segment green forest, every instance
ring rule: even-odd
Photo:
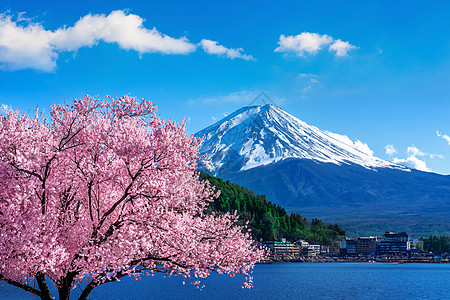
[[[217,189],[221,191],[220,196],[209,206],[208,210],[218,212],[233,212],[237,211],[240,217],[240,222],[243,224],[248,221],[253,237],[258,240],[262,239],[266,241],[284,238],[290,241],[295,241],[302,239],[313,244],[330,245],[340,237],[345,235],[345,231],[336,224],[325,224],[320,220],[315,218],[310,221],[303,217],[297,213],[287,213],[285,209],[268,201],[264,195],[259,195],[244,187],[201,172],[200,179],[206,179]]]
[[[428,238],[420,238],[423,242],[423,250],[427,252],[432,252],[436,254],[439,254],[450,253],[450,236],[439,236],[433,235],[435,236],[431,236]]]

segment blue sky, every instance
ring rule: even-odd
[[[187,130],[194,133],[235,110],[250,103],[262,90],[280,107],[310,124],[366,143],[377,157],[444,174],[450,174],[450,1],[291,1],[278,2],[268,1],[38,1],[5,0],[0,3],[0,103],[24,111],[34,110],[36,106],[48,109],[52,103],[60,103],[86,95],[122,95],[126,93],[154,100],[162,117],[179,121],[184,117],[188,118]]]

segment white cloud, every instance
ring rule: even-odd
[[[431,170],[426,166],[426,162],[421,160],[414,156],[410,156],[405,159],[401,159],[395,158],[394,157],[393,162],[407,167],[412,169],[416,169],[422,171],[431,172]]]
[[[407,147],[407,153],[408,157],[404,159],[394,158],[393,162],[410,168],[419,170],[424,171],[430,172],[433,171],[426,166],[426,162],[418,157],[422,157],[432,159],[442,159],[445,157],[440,154],[431,154],[420,150],[416,146],[412,145],[413,146]],[[386,154],[393,155],[388,153],[389,146],[391,146],[395,150],[392,145],[388,145],[386,148]]]
[[[130,50],[134,50],[142,54],[145,53],[157,52],[165,54],[186,54],[195,51],[196,47],[192,44],[184,37],[177,39],[161,33],[155,28],[151,29],[146,29],[143,25],[144,19],[137,15],[131,14],[126,14],[123,10],[112,11],[108,16],[102,15],[87,15],[79,20],[73,27],[59,29],[54,32],[54,38],[52,42],[58,50],[73,51],[86,46],[92,46],[101,41],[109,43],[116,43],[123,49]]]
[[[312,90],[313,89],[313,85],[311,84],[307,85],[306,85],[302,88],[301,93],[302,98],[306,98],[306,97],[305,93],[306,94]]]
[[[359,48],[355,46],[350,44],[349,42],[343,42],[342,40],[338,39],[339,40],[335,40],[334,42],[329,48],[330,51],[334,51],[336,52],[336,56],[346,56],[348,55],[347,52],[353,49],[355,49]]]
[[[319,79],[318,81],[319,75],[308,73],[300,73],[298,76],[299,80],[301,80],[303,82],[308,81],[306,82],[315,83],[320,83]]]
[[[201,46],[206,53],[211,55],[215,55],[222,56],[232,59],[238,58],[243,59],[249,61],[255,61],[255,58],[253,56],[244,54],[242,48],[232,49],[234,48],[227,48],[223,46],[218,44],[218,42],[206,39],[202,39],[200,43]]]
[[[248,91],[244,90],[244,91],[233,92],[225,95],[213,96],[201,97],[196,100],[193,100],[194,103],[200,102],[204,104],[228,103],[234,103],[238,104],[251,102],[256,96],[257,98],[258,93],[253,91]]]
[[[58,56],[54,48],[50,43],[54,34],[50,31],[46,31],[40,24],[30,23],[24,28],[12,20],[10,15],[0,14],[0,69],[15,70],[30,68],[48,72],[53,70],[56,66],[56,60]]]
[[[407,154],[410,156],[425,156],[426,154],[413,145],[407,148]]]
[[[339,141],[360,151],[371,156],[372,156],[374,152],[373,152],[367,144],[360,141],[361,140],[356,140],[354,143],[348,136],[326,131],[326,134]]]
[[[449,136],[445,134],[440,133],[442,132],[436,131],[437,136],[442,138],[446,141],[447,141],[450,146],[450,136]]]
[[[424,152],[420,150],[416,147],[413,144],[412,146],[407,148],[407,154],[411,156],[422,156],[427,157],[431,159],[440,159],[444,158],[444,156],[440,154],[432,154]]]
[[[321,86],[321,82],[319,79],[320,76],[316,74],[308,73],[301,73],[299,74],[298,75],[298,79],[299,81],[302,86],[301,92],[301,96],[302,98],[306,98],[306,94],[315,89]]]
[[[354,143],[354,147],[358,150],[362,152],[372,156],[373,154],[373,152],[367,144],[360,141],[361,140],[356,140]]]
[[[347,56],[347,52],[353,49],[359,48],[353,45],[352,46],[349,42],[345,42],[339,39],[336,40],[330,36],[317,34],[317,33],[304,32],[300,34],[293,36],[289,36],[281,35],[278,42],[279,46],[273,51],[278,52],[291,52],[295,53],[300,56],[305,56],[306,54],[313,55],[325,47],[328,47],[329,51],[335,51],[337,56]]]
[[[397,153],[397,151],[394,146],[394,145],[389,144],[385,147],[386,151],[386,155],[387,154],[390,156],[396,153]]]
[[[301,73],[297,76],[300,78],[315,78],[319,77],[319,75],[310,73]]]
[[[199,103],[206,104],[226,104],[253,105],[261,105],[270,103],[280,105],[287,99],[283,98],[275,97],[267,98],[261,97],[261,91],[252,91],[242,90],[244,91],[233,92],[225,95],[209,96],[203,96],[196,99],[190,99],[188,102],[189,104],[194,105]]]
[[[187,54],[196,50],[196,46],[188,41],[186,37],[174,38],[161,33],[155,29],[146,29],[143,25],[144,19],[137,15],[127,13],[121,10],[112,11],[109,15],[87,15],[83,17],[72,27],[64,27],[53,31],[47,30],[40,24],[27,20],[26,25],[22,26],[19,21],[25,20],[20,14],[15,22],[9,14],[0,14],[0,68],[8,70],[33,69],[48,72],[55,70],[59,52],[66,51],[75,51],[82,47],[91,47],[102,41],[109,43],[117,43],[121,49],[134,50],[141,54],[155,52],[166,54]]]
[[[327,131],[326,130],[326,134],[339,141],[344,143],[348,145],[353,145],[353,142],[348,136],[335,133]]]
[[[304,32],[300,34],[295,36],[289,36],[281,35],[278,42],[279,46],[275,50],[275,52],[293,52],[300,56],[304,56],[305,53],[310,54],[315,54],[325,46],[333,42],[333,38],[327,35],[322,35],[315,33]]]

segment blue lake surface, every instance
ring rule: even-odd
[[[119,282],[106,284],[94,289],[89,299],[279,299],[283,298],[294,299],[306,298],[325,299],[450,299],[450,264],[401,264],[367,263],[276,263],[265,265],[257,265],[254,270],[254,288],[249,290],[240,288],[242,277],[231,278],[225,275],[213,274],[204,281],[205,287],[201,291],[195,288],[189,281],[179,277],[164,278],[161,274],[153,276],[144,276],[138,283],[132,278],[124,278]],[[4,284],[0,288],[0,299],[38,299],[18,289]],[[79,295],[78,291],[74,289],[73,296]]]

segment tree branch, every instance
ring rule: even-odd
[[[38,272],[35,277],[36,277],[39,287],[41,291],[41,296],[40,294],[41,299],[46,300],[51,300],[53,299],[50,292],[46,282],[45,279],[45,274]]]
[[[18,287],[26,291],[41,297],[42,293],[38,290],[32,287],[17,281],[12,280],[8,278],[7,278],[0,274],[0,281],[4,281],[9,284],[13,286]]]
[[[133,185],[136,179],[140,174],[142,170],[140,168],[134,176],[131,177],[131,181],[130,183],[125,190],[123,196],[117,201],[116,201],[108,211],[104,213],[97,227],[97,230],[99,230],[105,221],[108,216],[114,212],[118,205],[119,206],[130,194],[129,192]]]
[[[42,190],[41,205],[42,213],[44,216],[46,209],[46,182],[50,174],[50,166],[52,162],[56,157],[56,154],[54,154],[49,160],[46,165],[45,168],[44,175],[42,178]]]
[[[91,180],[88,184],[88,201],[90,218],[92,223],[94,223],[94,220],[92,210],[92,189],[93,181]]]
[[[41,182],[43,180],[41,176],[35,172],[34,171],[30,171],[19,167],[19,166],[14,163],[16,162],[10,162],[12,163],[8,163],[12,166],[17,170],[21,172],[25,173],[29,175],[37,177]]]
[[[103,284],[116,281],[123,277],[130,275],[129,270],[132,267],[137,267],[142,263],[149,260],[163,261],[172,263],[182,268],[188,268],[185,266],[177,263],[170,260],[170,258],[158,258],[150,256],[146,256],[148,257],[136,260],[130,262],[128,268],[122,270],[113,276],[109,278],[102,278],[108,274],[105,271],[99,274],[90,282],[87,285],[78,299],[79,300],[86,300],[90,293],[94,288]],[[130,274],[139,274],[145,271],[151,270],[163,273],[167,273],[167,271],[158,269],[157,268],[141,266],[143,267],[134,271]]]

